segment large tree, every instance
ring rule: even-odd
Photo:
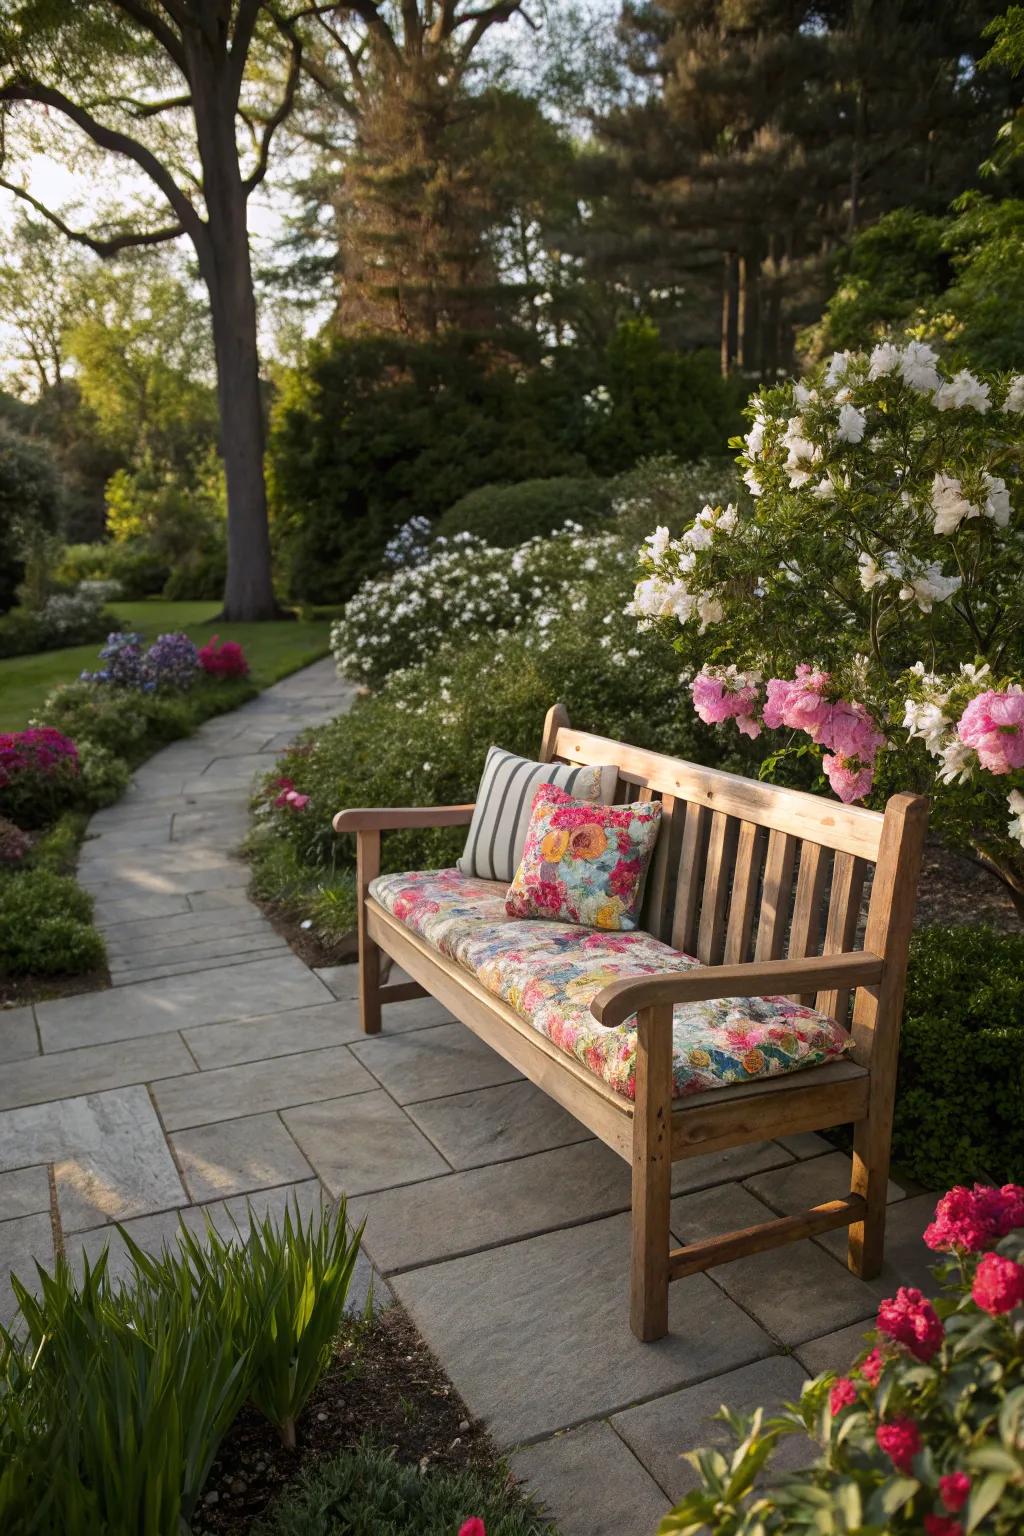
[[[269,0],[75,0],[14,0],[0,19],[0,184],[33,206],[70,237],[104,256],[187,237],[192,243],[209,300],[217,375],[222,450],[229,500],[229,561],[223,613],[230,619],[262,619],[275,614],[263,465],[264,438],[254,298],[248,232],[248,201],[265,177],[274,135],[292,110],[302,71],[302,21],[313,7]],[[20,158],[41,148],[80,168],[85,146],[125,173],[129,167],[152,194],[115,209],[74,215],[46,205],[31,192]]]

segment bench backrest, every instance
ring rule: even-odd
[[[883,813],[738,776],[573,729],[562,705],[548,713],[542,747],[543,760],[617,766],[620,799],[661,799],[663,821],[645,896],[643,927],[709,965],[833,953],[866,947],[905,970],[927,806],[918,796],[896,795]],[[800,999],[847,1023],[850,993],[831,991]],[[863,897],[870,891],[866,924],[861,921]]]

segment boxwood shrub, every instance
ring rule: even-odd
[[[588,527],[612,512],[613,482],[592,477],[559,476],[545,479],[533,479],[514,484],[488,485],[469,492],[440,517],[435,532],[447,538],[463,532],[472,533],[494,547],[509,548],[517,546],[536,535],[549,535],[569,521]]]
[[[1003,934],[986,927],[934,927],[922,930],[913,939],[899,1065],[893,1157],[928,1188],[934,1189],[987,1176],[999,1182],[1022,1179],[1024,1168],[1024,934]]]

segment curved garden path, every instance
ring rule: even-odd
[[[304,1207],[347,1192],[373,1264],[409,1310],[473,1413],[486,1418],[498,1443],[515,1450],[513,1466],[549,1504],[563,1536],[646,1536],[693,1477],[679,1452],[722,1436],[712,1417],[723,1400],[740,1409],[796,1397],[806,1373],[849,1365],[882,1297],[901,1283],[931,1285],[921,1238],[935,1198],[892,1186],[887,1270],[868,1285],[845,1270],[840,1232],[739,1261],[672,1287],[669,1337],[641,1346],[628,1330],[629,1168],[428,998],[390,1005],[380,1037],[360,1036],[353,966],[310,971],[246,898],[247,868],[232,854],[245,831],[250,780],[299,729],[343,711],[350,697],[324,660],[149,760],[122,801],[93,818],[79,867],[108,940],[113,989],[0,1013],[0,1313],[10,1308],[4,1270],[30,1275],[30,1260],[95,1253],[109,1240],[114,1268],[125,1262],[112,1222],[121,1220],[144,1247],[160,1247],[183,1219],[198,1228],[207,1213],[220,1225],[296,1197]],[[694,1158],[673,1168],[673,1233],[688,1242],[828,1199],[847,1187],[848,1159],[814,1134]],[[807,1448],[791,1441],[783,1455],[799,1459]]]

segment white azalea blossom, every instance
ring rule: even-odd
[[[644,541],[646,549],[652,559],[658,561],[663,557],[669,545],[671,536],[670,531],[667,527],[659,525]]]
[[[952,736],[938,754],[942,764],[938,775],[941,783],[948,786],[956,782],[965,783],[970,780],[977,762],[976,753],[957,736]]]
[[[841,351],[834,354],[827,367],[825,375],[825,381],[828,386],[834,388],[842,382],[846,374],[850,360],[850,354],[846,351]]]
[[[873,381],[893,373],[899,368],[902,358],[902,351],[898,346],[886,342],[878,345],[874,348],[870,356],[868,374],[868,378]]]
[[[931,563],[914,573],[904,571],[901,578],[903,582],[899,596],[906,601],[915,601],[923,613],[930,613],[935,603],[945,601],[959,589],[962,583],[960,576],[944,576],[939,563]]]
[[[961,370],[949,381],[942,384],[935,393],[933,403],[938,410],[957,409],[971,407],[983,413],[988,411],[990,403],[990,385],[979,380],[967,370]]]
[[[937,368],[937,354],[928,344],[914,341],[910,343],[903,349],[900,359],[899,368],[904,381],[908,386],[923,393],[933,393],[940,388],[942,381]]]
[[[1008,486],[1003,478],[994,476],[986,472],[983,476],[987,491],[984,513],[1002,529],[1009,524],[1011,508]]]
[[[936,701],[919,701],[907,698],[905,702],[905,711],[902,724],[911,736],[922,739],[928,752],[934,756],[939,756],[952,723],[943,712],[941,704]]]
[[[1011,790],[1008,796],[1007,804],[1011,815],[1007,828],[1009,836],[1024,845],[1024,794],[1017,790]]]
[[[1003,410],[1014,413],[1024,413],[1024,375],[1015,375],[1011,380],[1003,405]]]
[[[763,489],[759,482],[756,471],[753,466],[747,468],[743,475],[743,479],[751,495],[755,497],[760,497],[763,493]]]
[[[866,415],[850,403],[843,403],[840,408],[838,422],[837,441],[853,444],[859,443],[863,439],[866,426]]]
[[[957,478],[941,473],[935,473],[933,480],[931,506],[934,513],[934,531],[937,535],[954,533],[962,520],[979,516],[980,510],[963,495],[961,483]]]

